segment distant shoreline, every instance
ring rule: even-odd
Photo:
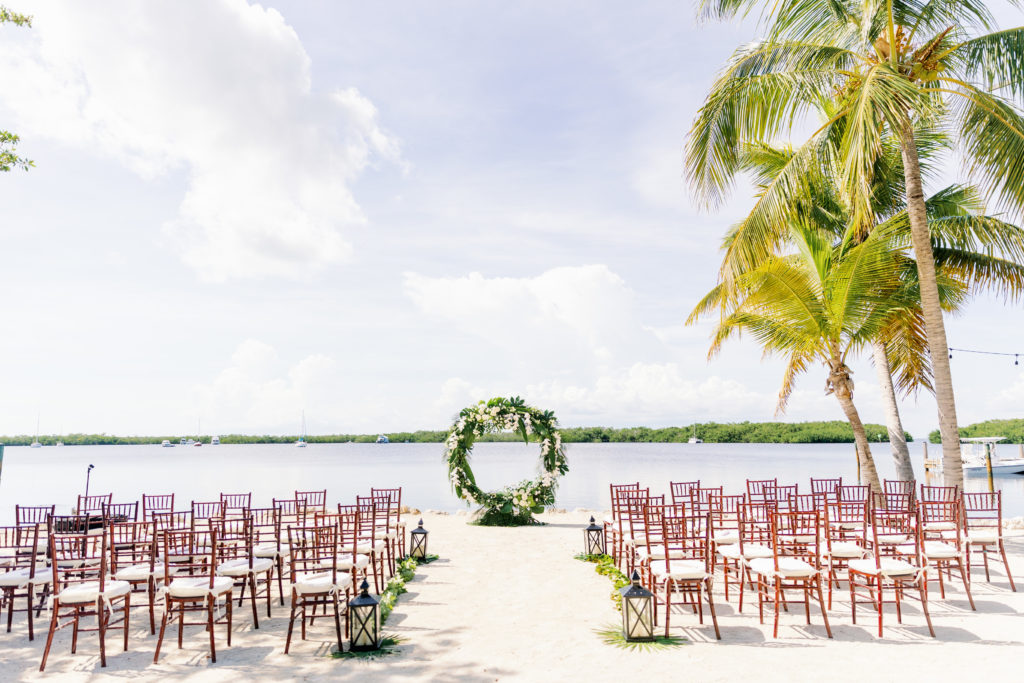
[[[779,422],[701,423],[684,427],[649,428],[568,427],[560,429],[564,443],[685,443],[695,436],[706,443],[854,443],[853,433],[848,423],[840,421],[786,423]],[[209,443],[212,435],[122,436],[102,434],[74,434],[61,435],[38,435],[38,441],[44,446],[53,446],[59,441],[66,445],[132,445],[159,444],[165,439],[176,445],[182,437]],[[220,444],[257,444],[294,443],[300,435],[251,435],[229,434],[220,436]],[[383,432],[390,442],[443,443],[448,435],[446,431],[421,430],[413,432]],[[309,443],[374,443],[378,434],[330,434],[326,435],[305,435],[304,440]],[[28,435],[0,436],[0,443],[9,446],[29,446],[36,438]],[[870,442],[887,441],[887,431],[883,425],[865,424]],[[478,441],[501,442],[522,440],[517,433],[484,434]],[[908,441],[913,441],[911,435],[907,434]]]

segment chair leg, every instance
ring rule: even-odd
[[[29,641],[34,641],[34,620],[33,615],[35,587],[30,584],[27,590],[27,617],[29,637]],[[10,598],[11,607],[13,607],[14,600],[13,591],[12,592]],[[10,631],[10,617],[9,615],[8,632]]]
[[[930,617],[930,615],[927,604],[927,580],[923,575],[918,584],[919,588],[919,595],[921,599],[921,604],[922,608],[930,634],[934,638],[936,636]]]
[[[48,636],[40,666],[40,672],[44,671],[46,663],[56,629],[57,625],[59,608],[59,604],[55,601],[51,618]]]
[[[97,601],[97,617],[100,655],[101,667],[106,667],[105,637],[106,633],[106,627],[109,620],[109,614],[101,597]]]
[[[215,630],[214,631],[215,613],[215,603],[216,599],[212,596],[207,596],[207,622],[210,642],[211,662],[216,664]]]
[[[964,587],[967,596],[973,612],[977,610],[976,609],[970,587],[969,577],[968,573],[965,569],[962,557],[957,557],[957,563]]]
[[[883,581],[880,573],[876,579],[876,583],[878,592],[877,596],[878,628],[878,635],[880,639],[883,634],[883,590],[882,585]]]
[[[1002,540],[1000,538],[998,545],[999,551],[1002,557],[1007,577],[1009,581],[1012,591],[1016,593],[1016,590],[1012,574],[1009,567],[1006,551]],[[986,565],[986,572],[987,570],[987,563]],[[987,554],[986,556],[986,562],[987,560]]]
[[[283,560],[279,554],[277,560],[277,578],[279,589],[280,606],[284,606],[283,585]],[[268,593],[269,591],[269,585],[268,587]]]
[[[225,602],[226,606],[227,636],[227,646],[231,647],[232,633],[233,614],[232,599],[232,592],[228,591]]]
[[[821,582],[821,578],[819,574],[816,581],[816,585],[818,596],[819,605],[821,609],[823,620],[827,634],[830,639],[833,638],[823,598]]]
[[[155,634],[155,596],[156,592],[155,579],[151,576],[147,583],[147,588],[149,604],[149,614],[151,630],[151,635]]]
[[[250,587],[250,600],[252,609],[254,629],[259,629],[258,618],[258,611],[256,601],[256,582],[254,573],[250,573],[247,577],[245,583],[248,583]],[[243,585],[243,594],[244,592],[244,583]]]
[[[721,636],[717,620],[712,593],[712,583],[710,578],[705,583],[706,594],[710,613],[715,631],[716,637],[717,640],[721,640]]]
[[[666,578],[665,585],[665,637],[667,638],[669,634],[671,608],[672,578]],[[655,607],[655,614],[657,611]]]
[[[773,637],[778,638],[778,631],[780,616],[780,579],[775,576],[774,583],[774,620]]]
[[[288,655],[293,632],[296,610],[296,595],[293,589],[291,602],[289,622],[284,653]]]
[[[338,640],[338,653],[343,652],[343,642],[340,622],[339,601],[337,593],[336,591],[333,595],[334,618],[336,629],[336,633]]]
[[[153,663],[156,664],[158,661],[161,647],[165,633],[169,614],[171,607],[169,602],[165,605],[165,609],[162,616],[158,640],[154,655]]]
[[[127,652],[128,648],[128,642],[130,622],[130,593],[125,596],[123,620],[123,651]]]

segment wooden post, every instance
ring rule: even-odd
[[[855,443],[855,454],[857,465],[857,475],[858,485],[862,484],[861,466],[861,462],[859,452],[859,446]]]
[[[1018,456],[1020,459],[1024,459],[1024,443],[1020,443],[1022,444],[1018,444]],[[0,451],[2,451],[2,448],[0,448]]]
[[[985,462],[989,488],[989,493],[994,493],[994,487],[992,463],[991,455],[995,444],[985,443]]]

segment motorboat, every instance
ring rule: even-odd
[[[376,438],[376,443],[381,444],[385,444],[390,443],[389,438],[385,435],[381,434]]]
[[[219,436],[216,436],[216,435],[211,437],[210,445],[220,445],[221,442]]]
[[[302,414],[302,429],[301,434],[299,438],[295,443],[296,447],[303,448],[307,447],[307,442],[305,441],[306,431],[306,425],[304,411],[303,409]]]
[[[987,476],[990,462],[992,475],[1017,475],[1024,474],[1024,458],[1004,458],[997,455],[996,444],[1007,438],[1006,437],[981,437],[961,438],[961,458],[963,465],[963,471],[966,476]],[[942,471],[942,462],[940,458],[936,460],[926,460],[926,470],[935,471]]]
[[[175,445],[172,443],[167,439],[163,439],[161,443],[161,446],[166,448],[168,447],[172,447]]]
[[[693,425],[693,429],[692,434],[687,443],[692,444],[702,444],[703,440],[697,437],[696,429],[696,425]]]

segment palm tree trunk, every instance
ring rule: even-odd
[[[852,428],[857,448],[862,478],[865,478],[873,493],[882,493],[882,488],[870,449],[865,429],[853,402],[853,382],[850,376],[850,369],[836,356],[829,361],[830,372],[826,385],[826,393],[834,393],[838,400]]]
[[[901,480],[911,481],[915,479],[911,460],[899,411],[890,368],[884,343],[876,341],[872,345],[874,362],[882,392],[882,396],[886,409],[886,422],[897,478]]]
[[[928,229],[917,147],[912,127],[908,119],[901,132],[901,149],[906,181],[907,205],[912,241],[919,277],[922,310],[926,329],[933,375],[943,453],[942,458],[945,485],[963,487],[963,476],[958,426],[950,366],[947,355],[948,347],[936,280],[935,262]]]

